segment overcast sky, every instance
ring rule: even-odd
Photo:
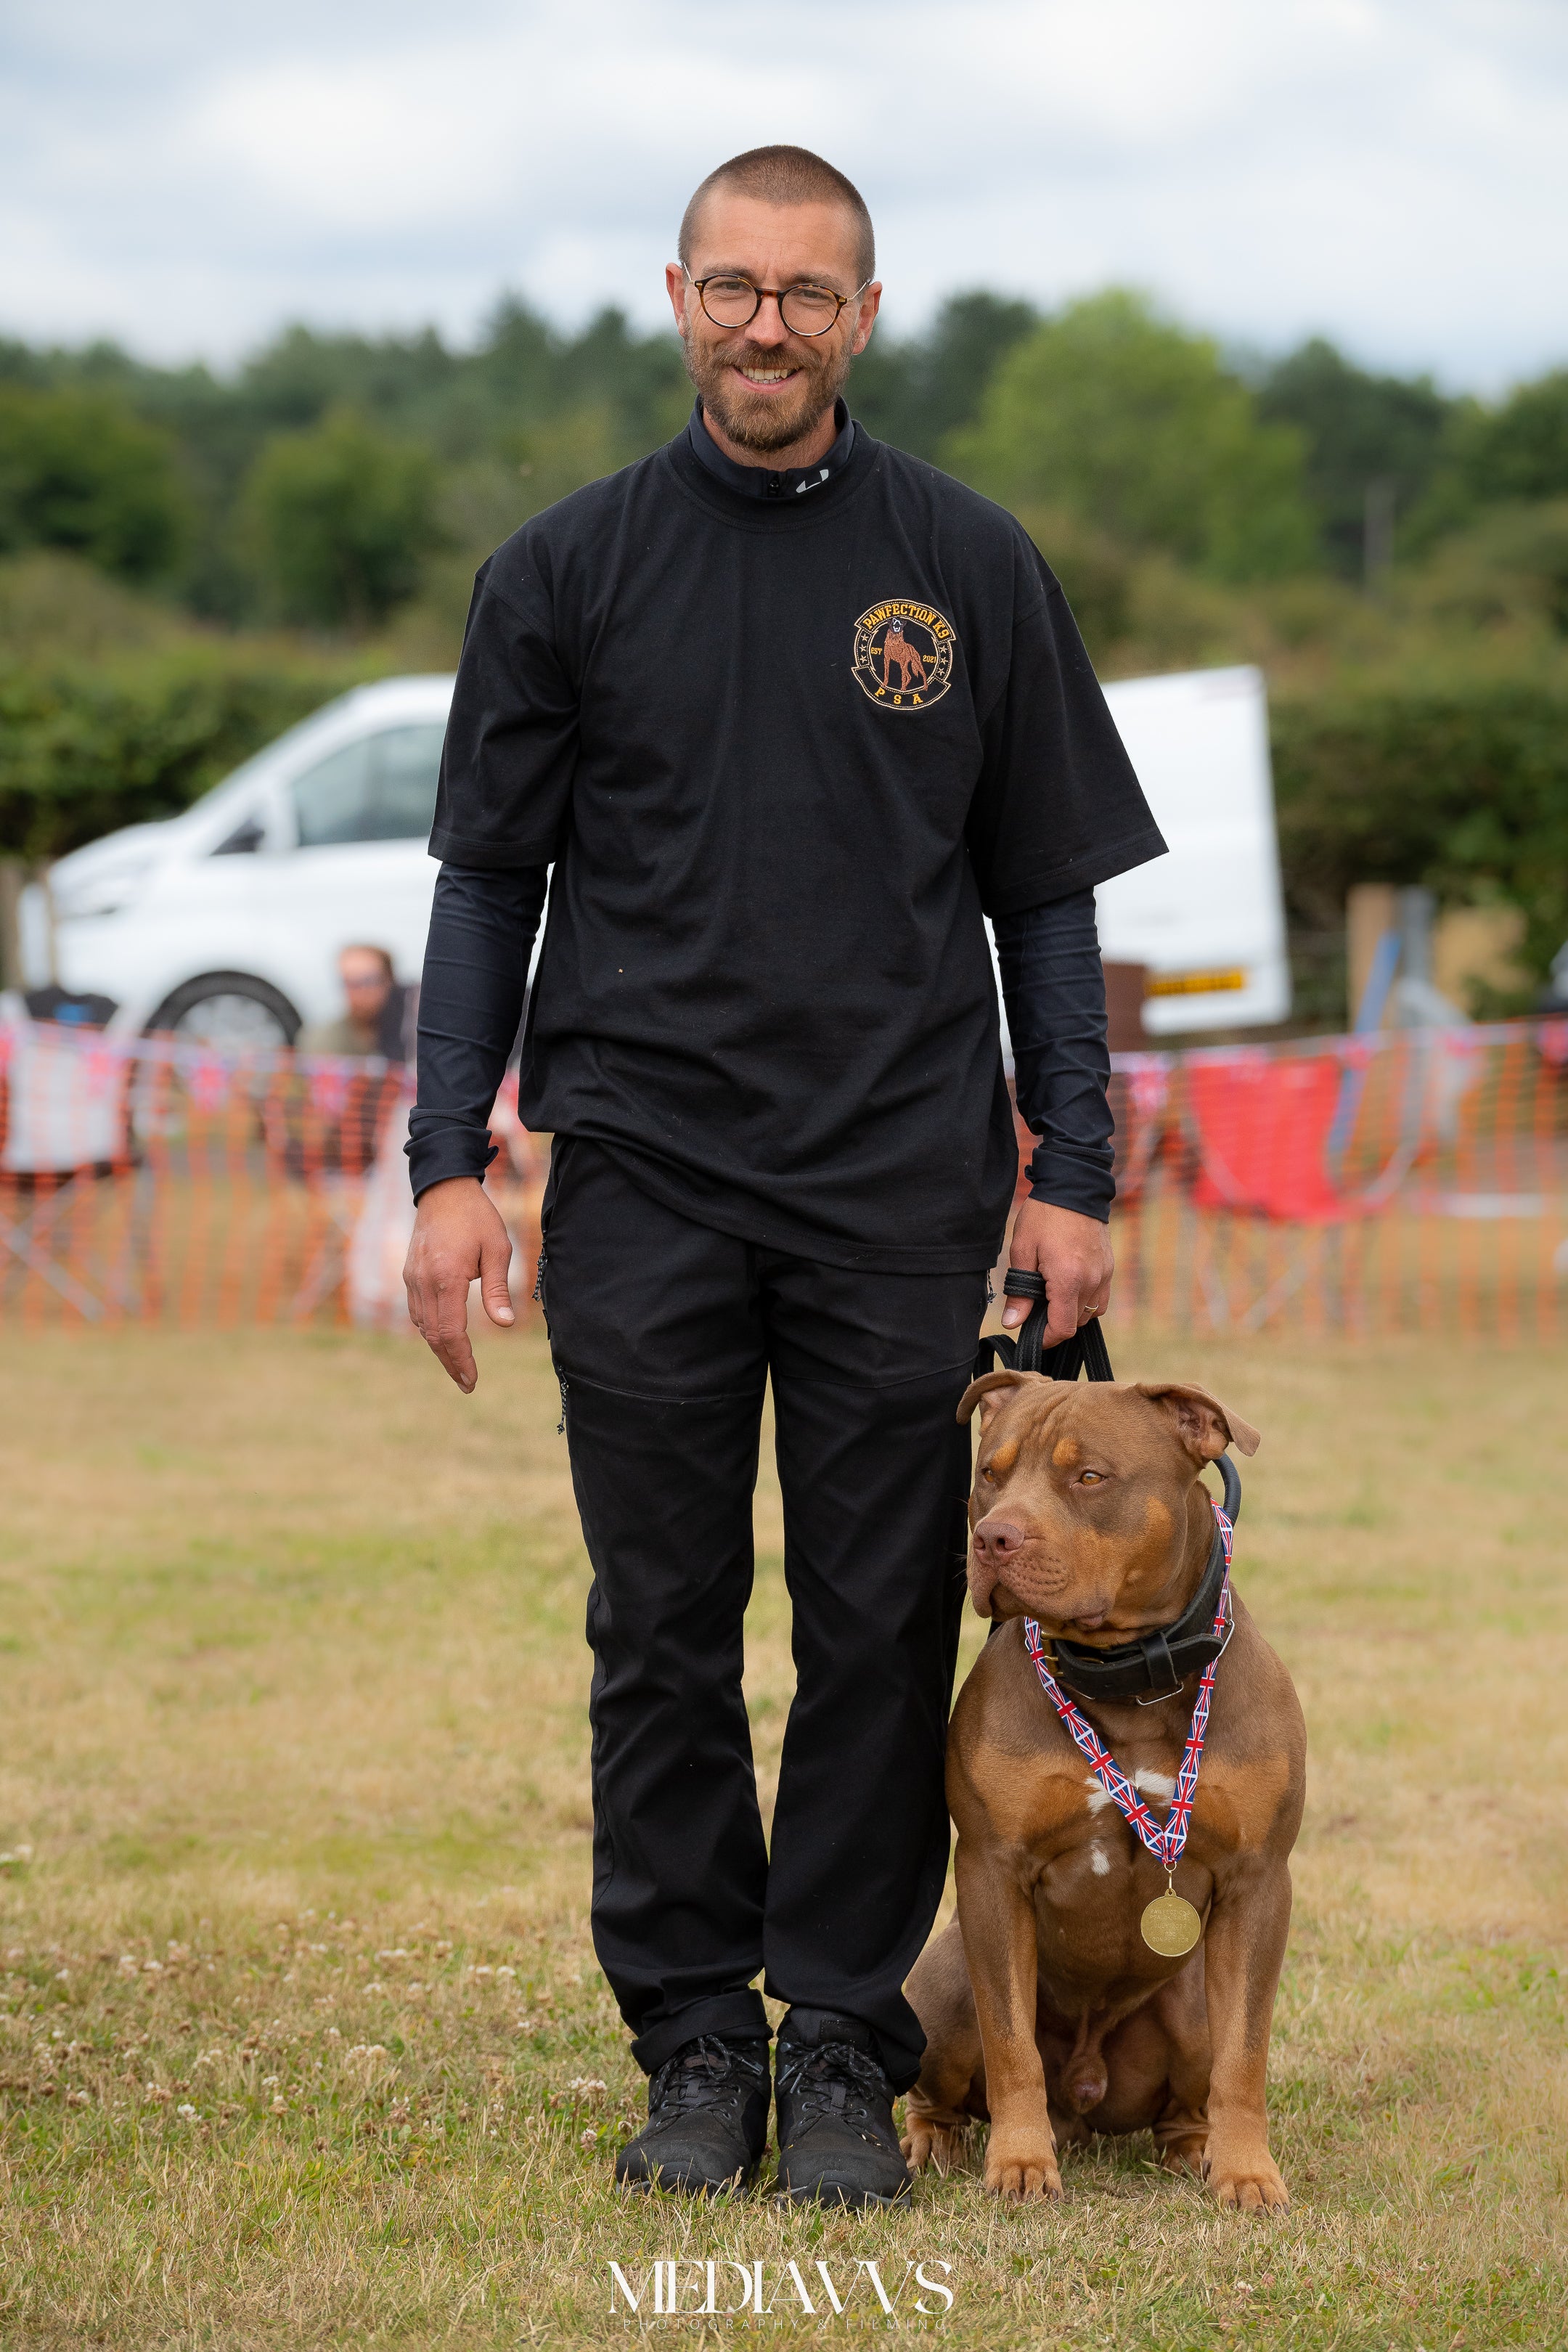
[[[376,331],[434,322],[467,339],[502,288],[517,288],[568,324],[613,299],[649,324],[660,318],[661,273],[690,185],[726,153],[776,138],[818,147],[858,183],[874,211],[889,328],[918,326],[944,290],[983,283],[1050,301],[1112,281],[1146,286],[1185,320],[1271,350],[1322,330],[1363,360],[1489,391],[1568,357],[1568,0],[877,0],[855,9],[837,0],[601,0],[567,6],[470,0],[459,13],[399,0],[272,0],[265,8],[187,0],[5,0],[0,52],[0,332],[72,341],[109,332],[147,356],[232,359],[291,319]]]

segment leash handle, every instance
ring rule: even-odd
[[[1083,1371],[1091,1381],[1111,1381],[1114,1378],[1100,1318],[1093,1318],[1074,1335],[1047,1352],[1043,1348],[1043,1335],[1049,1316],[1045,1281],[1037,1273],[1010,1266],[1004,1282],[1005,1295],[1032,1300],[1031,1310],[1015,1342],[1005,1335],[988,1335],[981,1341],[975,1367],[976,1377],[984,1375],[994,1356],[1005,1368],[1039,1373],[1053,1380],[1076,1381]]]

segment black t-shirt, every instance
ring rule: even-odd
[[[832,1263],[897,1272],[967,1270],[994,1259],[1018,1163],[982,911],[1004,913],[1076,892],[1162,853],[1160,839],[1058,584],[1017,522],[967,488],[857,431],[847,458],[807,495],[742,496],[697,457],[686,433],[645,461],[570,497],[526,524],[479,572],[447,737],[431,853],[468,868],[555,862],[544,939],[524,1037],[519,1107],[530,1128],[595,1137],[656,1198],[721,1231]]]

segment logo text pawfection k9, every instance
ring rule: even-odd
[[[904,2262],[902,2276],[894,2278],[895,2263],[863,2259],[829,2263],[820,2259],[755,2260],[751,2262],[679,2258],[626,2266],[615,2260],[608,2263],[611,2313],[643,2317],[763,2316],[831,2318],[843,2314],[854,2303],[896,2319],[901,2307],[927,2317],[946,2315],[956,2300],[950,2263],[930,2258]]]

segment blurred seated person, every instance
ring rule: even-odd
[[[410,1062],[416,990],[396,982],[392,956],[381,946],[360,943],[344,946],[337,961],[347,1009],[336,1021],[306,1024],[297,1039],[298,1049],[303,1053],[349,1056],[380,1056],[394,1062]]]

